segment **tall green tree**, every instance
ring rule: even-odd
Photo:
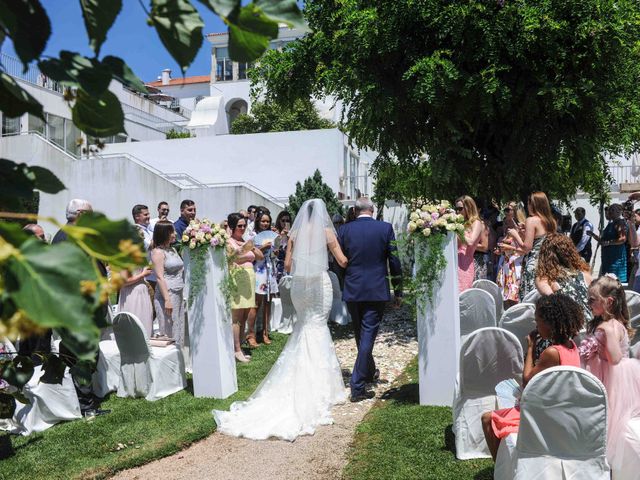
[[[296,98],[331,95],[344,103],[343,128],[357,145],[381,152],[373,171],[385,172],[387,188],[398,191],[409,185],[394,186],[394,179],[421,174],[409,193],[441,198],[462,192],[500,199],[522,197],[535,188],[545,190],[557,199],[567,199],[579,189],[600,188],[604,182],[604,152],[615,154],[633,149],[640,132],[640,52],[640,3],[634,0],[422,0],[341,0],[308,0],[304,9],[313,32],[281,52],[271,51],[255,69],[256,87],[267,99],[287,103]]]
[[[232,124],[230,129],[232,134],[243,134],[290,131],[308,130],[334,128],[335,124],[329,120],[322,118],[312,102],[308,99],[296,99],[291,106],[284,106],[274,102],[255,101],[252,106],[251,113],[239,115]]]
[[[294,194],[289,196],[289,201],[287,209],[295,216],[304,202],[310,199],[318,198],[325,202],[329,215],[339,214],[343,215],[343,206],[338,199],[336,194],[331,187],[324,182],[320,172],[317,168],[313,175],[305,179],[303,183],[297,182]]]

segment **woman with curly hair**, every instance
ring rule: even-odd
[[[550,295],[541,297],[536,304],[535,319],[537,328],[531,332],[527,338],[528,342],[528,348],[524,363],[523,376],[523,388],[537,374],[546,369],[559,365],[580,367],[580,358],[577,347],[572,339],[582,327],[584,320],[582,310],[579,305],[568,296],[561,293],[554,293]],[[501,439],[519,430],[520,412],[519,406],[514,407],[483,413],[482,420],[484,433],[491,455],[495,461]],[[551,345],[542,353],[538,362],[534,366],[533,359],[533,352],[536,340],[538,335],[551,341]]]
[[[541,246],[537,266],[535,284],[541,295],[549,295],[555,292],[560,292],[569,296],[581,305],[587,321],[591,319],[591,311],[588,304],[588,288],[592,281],[589,266],[579,254],[570,238],[561,234],[554,233],[547,235],[546,240]]]
[[[628,421],[635,417],[640,417],[640,361],[634,358],[629,358],[629,335],[633,333],[629,326],[629,315],[624,288],[614,275],[608,274],[594,281],[590,286],[588,302],[593,312],[593,319],[586,328],[590,335],[580,345],[580,353],[584,367],[601,380],[607,391],[608,412],[607,447],[607,459],[612,468],[614,478],[619,478],[616,473],[625,461],[623,452],[635,450],[625,447],[627,436]]]

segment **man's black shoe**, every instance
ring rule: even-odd
[[[365,400],[371,399],[371,398],[375,397],[375,393],[370,391],[371,392],[363,392],[359,394],[354,395],[352,394],[349,400],[353,403],[359,402]]]

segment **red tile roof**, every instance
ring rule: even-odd
[[[201,75],[199,76],[195,76],[182,78],[182,77],[170,79],[168,86],[182,85],[200,83],[210,83],[210,75]],[[151,82],[147,82],[147,86],[148,85],[155,87],[160,87],[164,86],[161,80]]]

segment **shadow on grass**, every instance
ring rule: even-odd
[[[351,322],[346,325],[340,325],[333,323],[328,324],[331,334],[334,341],[345,339],[354,339],[354,334]],[[355,342],[354,347],[355,349]]]
[[[455,442],[455,436],[453,432],[452,425],[448,425],[444,431],[444,448],[443,450],[452,452],[455,456],[456,453]]]
[[[492,467],[487,467],[482,470],[476,473],[473,478],[475,480],[492,480],[494,477],[494,468]]]
[[[416,405],[419,404],[419,387],[417,383],[411,383],[389,389],[382,394],[380,398],[387,400],[392,400],[399,404],[412,404]]]
[[[9,458],[15,455],[21,450],[33,444],[42,440],[42,436],[37,434],[31,434],[27,441],[23,444],[18,446],[19,447],[14,447],[12,440],[12,434],[7,433],[3,434],[0,433],[0,460],[4,460]]]

